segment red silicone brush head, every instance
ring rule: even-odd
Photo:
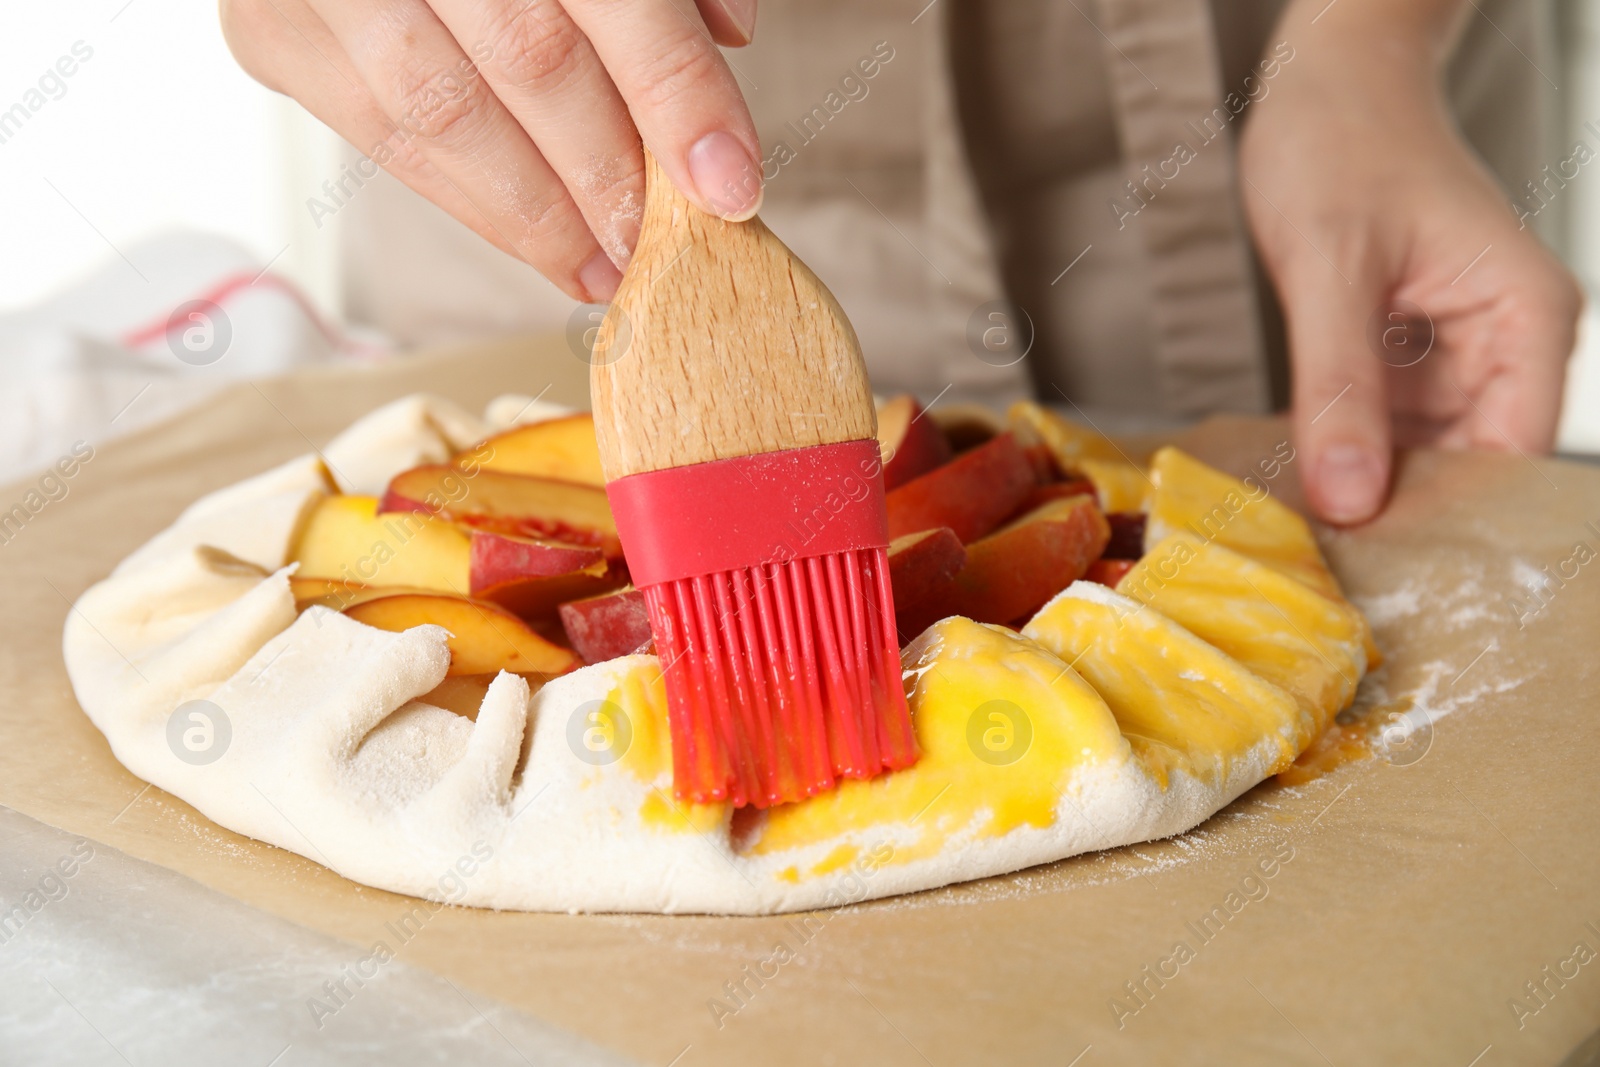
[[[903,685],[886,556],[887,534],[877,441],[859,441],[788,450],[634,475],[607,486],[633,577],[644,593],[669,701],[676,795],[685,800],[763,807],[798,800],[832,788],[841,777],[868,778],[915,763],[916,749]]]

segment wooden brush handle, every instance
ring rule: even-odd
[[[591,392],[602,464],[608,481],[637,473],[792,448],[874,438],[877,426],[867,373],[854,330],[826,286],[756,218],[736,224],[705,213],[684,198],[646,150],[646,200],[639,243],[597,337],[591,375]]]

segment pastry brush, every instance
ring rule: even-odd
[[[903,687],[886,553],[888,537],[875,409],[857,336],[830,291],[758,218],[732,223],[692,206],[646,151],[646,196],[638,245],[595,339],[590,377],[596,430],[609,498],[632,578],[644,595],[668,701],[675,794],[683,800],[767,807],[827,791],[842,778],[868,778],[915,763],[916,747]]]

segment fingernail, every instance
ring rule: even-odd
[[[689,151],[688,160],[691,178],[702,201],[719,215],[730,221],[744,221],[754,216],[762,203],[762,188],[759,167],[739,140],[726,131],[716,131],[701,138]]]
[[[718,0],[718,4],[727,16],[735,25],[745,42],[749,43],[753,38],[756,10],[755,0]]]
[[[578,272],[578,279],[588,296],[589,302],[594,303],[608,302],[615,294],[622,277],[621,273],[603,250],[595,254]]]
[[[1325,452],[1319,463],[1317,483],[1318,493],[1324,505],[1325,517],[1334,522],[1344,524],[1361,522],[1373,516],[1378,509],[1383,491],[1383,468],[1377,457],[1367,450],[1354,445],[1335,445]]]

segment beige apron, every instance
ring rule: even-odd
[[[1222,410],[1259,411],[1281,404],[1287,384],[1279,316],[1253,256],[1243,218],[1234,155],[1236,128],[1263,97],[1259,62],[1277,46],[1271,32],[1283,0],[933,0],[762,0],[755,44],[727,54],[762,135],[768,181],[763,218],[829,284],[856,325],[878,389],[999,402],[1032,392],[1047,401],[1160,422]],[[572,303],[525,266],[496,251],[391,180],[373,183],[351,204],[342,238],[347,314],[411,345],[566,325]],[[1449,90],[1464,132],[1510,189],[1537,172],[1544,153],[1542,69],[1550,52],[1547,4],[1479,0],[1449,69]],[[1193,158],[1173,159],[1181,142]]]

